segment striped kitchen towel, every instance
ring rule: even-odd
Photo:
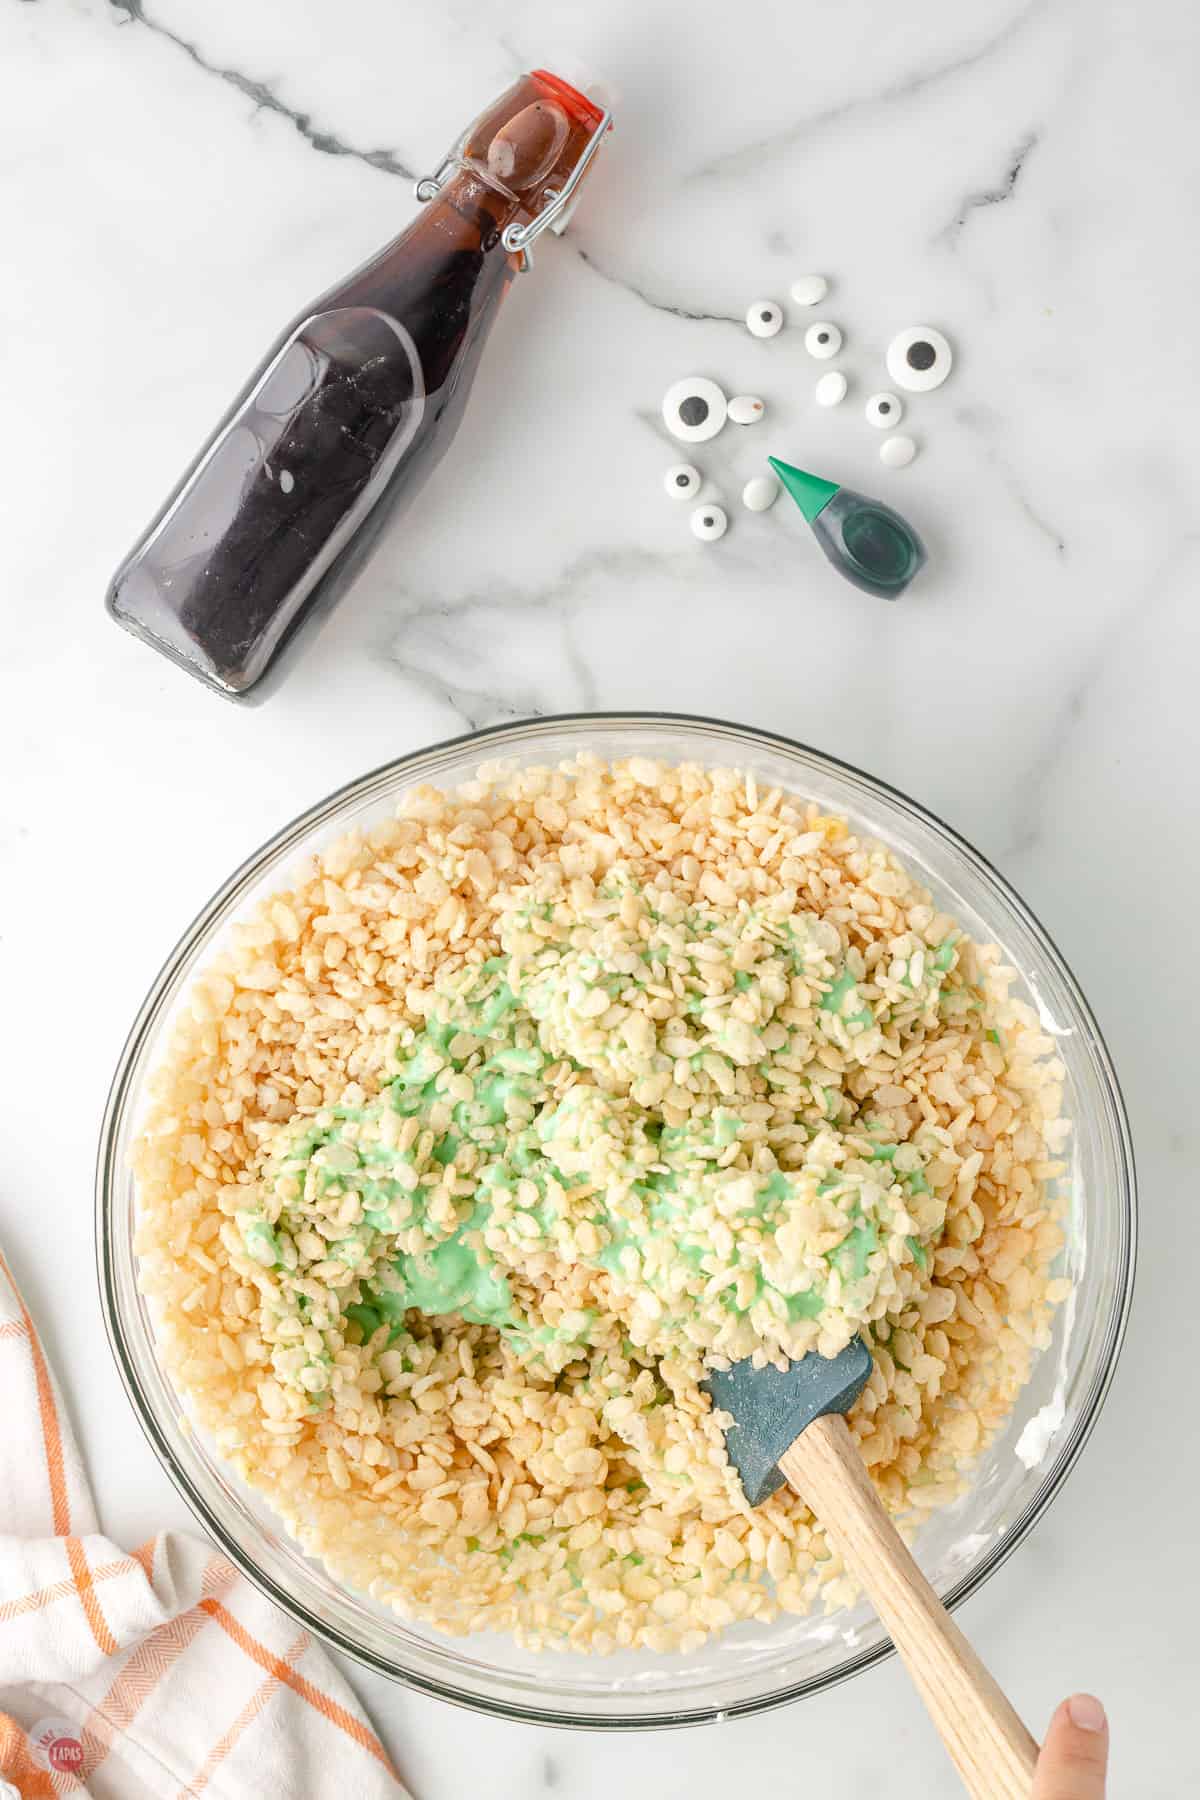
[[[202,1795],[209,1800],[346,1800],[406,1800],[406,1791],[350,1690],[309,1634],[276,1610],[231,1564],[198,1536],[170,1531],[128,1553],[100,1534],[90,1491],[56,1383],[8,1266],[0,1260],[0,1800],[75,1794],[102,1800],[179,1800]]]

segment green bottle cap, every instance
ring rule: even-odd
[[[788,464],[774,457],[768,457],[768,461],[808,522],[812,523],[839,490],[839,485],[825,480]]]

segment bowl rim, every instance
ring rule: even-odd
[[[540,1710],[537,1706],[458,1690],[419,1671],[399,1668],[315,1615],[266,1575],[228,1535],[209,1501],[175,1457],[172,1443],[142,1389],[117,1300],[109,1201],[124,1171],[115,1165],[118,1128],[131,1095],[132,1071],[147,1035],[157,1026],[166,996],[201,936],[258,876],[265,861],[285,852],[349,803],[432,755],[478,745],[481,762],[488,760],[489,747],[538,731],[582,726],[696,728],[724,731],[765,749],[802,754],[876,789],[934,829],[994,885],[1043,950],[1087,1026],[1108,1099],[1127,1200],[1118,1226],[1123,1275],[1114,1297],[1092,1380],[1074,1427],[1025,1508],[978,1563],[942,1599],[951,1612],[978,1591],[1020,1546],[1057,1495],[1091,1437],[1116,1372],[1130,1314],[1136,1273],[1139,1212],[1134,1152],[1124,1095],[1104,1036],[1076,977],[1048,930],[988,858],[938,815],[881,777],[796,738],[711,715],[633,709],[537,715],[510,720],[420,746],[352,778],[291,819],[241,862],[193,918],[168,954],[135,1016],[120,1053],[103,1114],[95,1170],[95,1254],[101,1308],[110,1349],[142,1433],[190,1510],[226,1555],[264,1596],[322,1641],[365,1668],[427,1696],[502,1719],[554,1727],[606,1731],[670,1729],[756,1715],[834,1688],[895,1654],[890,1639],[850,1655],[828,1671],[766,1694],[650,1715],[633,1711],[609,1716]]]

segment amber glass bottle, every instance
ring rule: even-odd
[[[324,295],[278,338],[113,581],[106,602],[115,620],[229,698],[261,698],[263,681],[300,630],[346,590],[402,494],[412,492],[447,450],[460,421],[483,345],[523,254],[504,239],[544,213],[588,155],[603,116],[590,101],[544,70],[523,76],[468,129],[424,191],[433,195],[414,223],[366,264]]]

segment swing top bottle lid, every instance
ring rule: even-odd
[[[545,69],[536,69],[531,72],[533,80],[550,91],[580,123],[588,124],[594,129],[600,122],[603,110],[599,105],[565,80]]]
[[[532,243],[549,225],[561,230],[574,205],[577,189],[611,124],[611,114],[558,76],[540,68],[521,77],[473,122],[458,140],[435,173],[416,182],[416,198],[431,201],[463,175],[482,182],[528,216],[524,221],[511,220],[503,233],[504,248],[521,255],[521,268],[530,267]]]

